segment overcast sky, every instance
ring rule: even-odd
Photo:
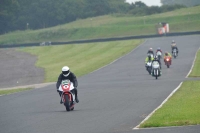
[[[151,5],[157,6],[161,6],[160,0],[125,0],[129,3],[136,2],[137,1],[141,1],[147,5],[148,6],[153,6]]]

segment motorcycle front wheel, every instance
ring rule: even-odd
[[[66,111],[70,111],[70,103],[68,95],[66,95],[64,96],[65,100],[64,104],[66,108]]]

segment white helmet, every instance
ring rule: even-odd
[[[70,74],[69,67],[68,66],[64,66],[62,69],[62,73],[64,77],[66,77]]]

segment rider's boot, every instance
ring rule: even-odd
[[[61,105],[63,103],[61,98],[60,103]]]
[[[61,97],[62,92],[58,91],[58,92],[60,96]],[[63,103],[61,98],[60,102],[61,105]]]
[[[79,103],[79,100],[77,94],[77,89],[74,89],[75,91],[74,90],[75,94],[75,99],[76,103]]]

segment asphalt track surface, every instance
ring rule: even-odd
[[[171,127],[167,128],[158,128],[133,130],[141,121],[164,101],[168,96],[185,78],[191,68],[196,52],[200,45],[200,35],[194,36],[168,37],[149,39],[133,51],[125,56],[106,66],[94,72],[78,78],[79,84],[79,95],[80,103],[76,104],[74,111],[66,112],[64,106],[59,104],[60,99],[55,89],[55,85],[50,85],[41,88],[3,96],[0,96],[0,133],[199,133],[200,129],[200,126]],[[158,80],[148,74],[144,66],[144,62],[147,50],[152,46],[154,50],[158,47],[161,47],[163,51],[170,51],[170,44],[171,40],[176,40],[178,46],[180,51],[178,58],[172,61],[172,65],[168,70],[166,66],[162,65],[162,76],[158,78]]]

